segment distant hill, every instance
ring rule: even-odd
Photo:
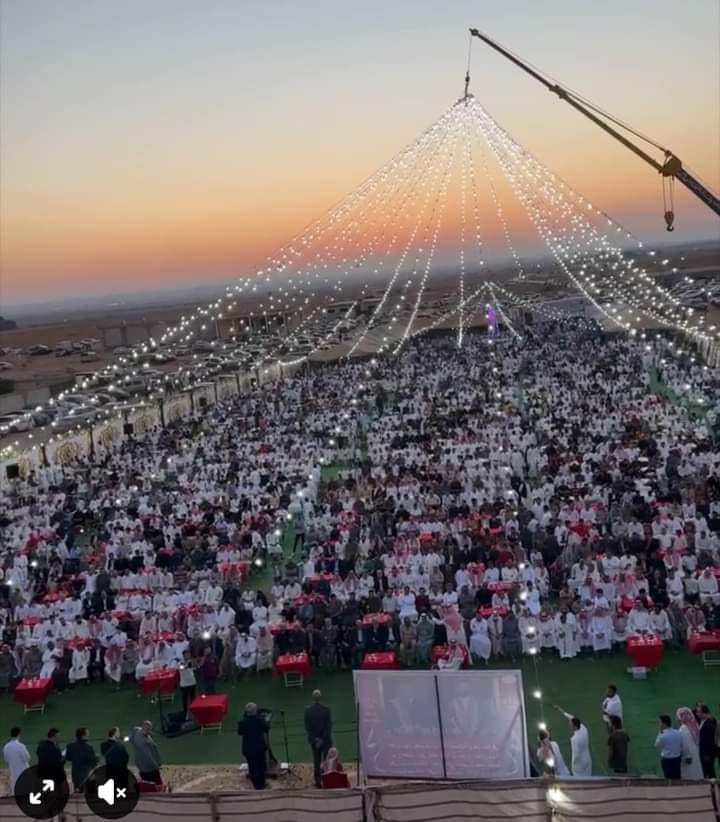
[[[0,331],[13,330],[17,328],[17,324],[14,320],[10,320],[0,316]]]

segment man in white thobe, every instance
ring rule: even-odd
[[[20,740],[21,729],[18,727],[13,727],[10,732],[11,738],[9,742],[3,747],[3,757],[9,772],[9,793],[13,794],[18,777],[30,766],[30,755],[27,748]]]
[[[590,624],[590,630],[594,652],[603,651],[610,651],[612,631],[612,623],[607,611],[602,608],[596,608]]]
[[[643,634],[649,632],[650,628],[650,622],[649,615],[643,604],[640,600],[636,600],[635,604],[628,617],[627,632],[629,636],[633,636]]]
[[[589,734],[587,728],[578,718],[556,706],[559,711],[570,721],[571,733],[571,749],[572,755],[571,770],[574,777],[588,777],[592,776],[592,766],[590,748]]]
[[[473,656],[479,657],[486,662],[490,659],[492,647],[488,631],[488,624],[487,620],[478,615],[470,621],[470,650]]]
[[[670,640],[672,636],[672,629],[668,615],[666,611],[661,605],[657,604],[650,616],[650,626],[653,633],[664,642]]]
[[[610,724],[610,717],[615,716],[623,722],[623,708],[621,699],[614,684],[607,685],[606,695],[602,703],[602,716],[606,723]]]
[[[257,644],[254,638],[243,633],[237,642],[235,654],[235,663],[237,668],[242,671],[246,672],[255,667],[257,655]]]

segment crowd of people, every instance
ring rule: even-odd
[[[692,634],[720,628],[720,454],[705,423],[649,389],[648,369],[687,369],[708,389],[718,375],[676,349],[666,366],[667,343],[605,335],[585,322],[537,325],[520,342],[467,334],[462,348],[447,337],[411,341],[399,356],[323,366],[212,406],[199,415],[124,441],[90,459],[38,468],[0,501],[0,689],[12,690],[19,678],[51,677],[59,688],[105,679],[142,678],[157,667],[181,668],[186,707],[197,686],[211,693],[218,682],[269,670],[279,654],[306,651],[317,666],[330,670],[358,668],[367,652],[394,651],[401,665],[449,668],[551,653],[562,659],[611,653],[629,637],[653,634],[669,645],[683,646]],[[272,583],[257,591],[258,569],[273,568]]]

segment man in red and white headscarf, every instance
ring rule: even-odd
[[[687,707],[680,707],[675,714],[680,724],[679,731],[682,737],[683,747],[681,765],[681,777],[685,780],[695,780],[703,779],[703,773],[699,750],[700,728],[696,718],[692,711]]]

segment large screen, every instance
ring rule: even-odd
[[[521,672],[514,670],[491,671],[354,671],[354,682],[358,717],[362,765],[366,776],[437,779],[515,779],[529,776],[526,724]]]

